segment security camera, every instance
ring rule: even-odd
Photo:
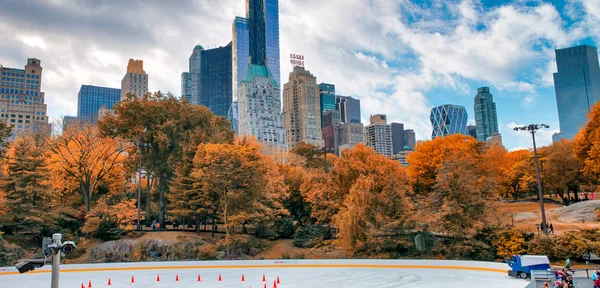
[[[75,242],[71,241],[66,241],[62,244],[61,253],[62,251],[65,255],[69,255],[73,253],[76,247],[76,246]]]
[[[31,271],[35,270],[35,268],[40,268],[44,266],[46,262],[45,259],[21,259],[19,263],[15,265],[15,266],[19,272],[20,273],[22,274]]]
[[[42,246],[42,253],[44,256],[45,257],[50,257],[53,253],[53,249],[50,247],[49,247],[52,243],[52,239],[48,237],[47,237],[43,239]]]

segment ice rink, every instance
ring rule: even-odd
[[[478,287],[493,288],[524,287],[528,284],[525,280],[512,278],[507,275],[508,265],[500,263],[465,261],[407,260],[265,260],[261,261],[209,261],[167,262],[61,265],[60,288],[80,288],[83,283],[87,288],[90,280],[93,287],[159,287],[171,288],[182,287],[242,288],[252,287],[257,288],[272,287],[278,276],[281,282],[276,287],[287,288],[332,287],[417,287],[422,288],[445,287]],[[0,287],[5,288],[19,287],[26,288],[50,287],[50,265],[22,275],[13,267],[0,268]],[[261,281],[264,274],[267,281]],[[246,281],[241,281],[243,274]],[[218,282],[220,273],[222,281]],[[112,283],[108,286],[109,277]]]

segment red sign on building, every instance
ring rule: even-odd
[[[294,65],[295,66],[299,66],[304,67],[304,56],[302,55],[291,53],[290,56],[290,64]]]

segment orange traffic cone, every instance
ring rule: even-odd
[[[111,286],[112,285],[111,280],[112,279],[108,278],[108,284],[106,285]]]
[[[132,276],[131,281],[131,283],[134,283],[135,282],[134,277],[135,276]]]
[[[179,280],[178,274],[176,274],[176,276],[175,281],[178,282]]]
[[[92,288],[91,280],[89,280],[88,284],[88,288]]]
[[[245,280],[244,274],[242,274],[241,281],[244,282]]]
[[[160,277],[157,273],[156,281],[159,282],[160,282]]]
[[[264,274],[263,273],[262,282],[266,282],[266,278]]]
[[[83,282],[81,285],[81,288],[85,288],[85,286]]]
[[[218,279],[219,282],[222,281],[222,277],[221,274],[219,274]]]
[[[263,288],[267,288],[266,283],[265,283]]]
[[[197,281],[200,282],[201,282],[201,278],[200,274],[198,274]]]
[[[273,288],[277,288],[276,280],[274,280]]]
[[[278,275],[277,278],[277,284],[280,284],[280,279]]]

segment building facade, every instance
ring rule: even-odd
[[[473,138],[477,139],[477,127],[474,125],[468,125],[467,127],[467,131],[468,135],[472,136]]]
[[[404,136],[404,124],[402,123],[391,123],[392,138],[393,146],[393,153],[394,155],[398,153],[403,149],[405,145]]]
[[[322,116],[326,111],[335,110],[336,110],[335,95],[335,85],[332,84],[322,83],[319,86],[320,112]],[[322,123],[321,124],[323,128],[323,121],[321,121]]]
[[[468,119],[468,115],[464,106],[446,104],[432,108],[430,116],[430,120],[433,126],[432,139],[438,137],[442,137],[453,134],[458,134],[469,135],[466,128]]]
[[[341,156],[341,151],[345,149],[353,148],[357,144],[364,143],[364,127],[362,123],[343,123],[339,125],[338,133],[339,137],[338,145],[336,148],[336,152],[338,156]]]
[[[342,123],[361,123],[361,117],[360,100],[347,96],[342,96],[336,95],[336,109],[341,112],[341,117]]]
[[[216,115],[226,117],[232,102],[232,88],[230,84],[232,81],[232,45],[206,50],[201,51],[200,80],[200,92],[197,104],[206,106],[212,112]]]
[[[404,132],[404,142],[406,147],[407,145],[410,149],[410,150],[414,151],[416,144],[416,137],[415,133],[413,129],[405,129]]]
[[[560,128],[560,135],[553,136],[553,140],[559,140],[560,138],[571,139],[584,127],[587,122],[587,116],[590,112],[592,107],[600,100],[600,68],[598,60],[598,53],[596,47],[584,45],[561,49],[555,51],[558,72],[554,73],[554,81]]]
[[[249,39],[248,22],[246,18],[240,17],[236,17],[232,26],[232,83],[233,101],[237,101],[238,91],[237,93],[238,86],[245,78],[245,72],[248,66],[249,52]]]
[[[126,99],[127,95],[130,94],[134,95],[138,97],[144,97],[148,92],[148,76],[143,69],[143,60],[139,60],[129,59],[127,68],[127,72],[121,82],[121,93],[120,100]]]
[[[341,151],[347,149],[351,149],[357,144],[364,143],[364,128],[362,123],[341,123],[341,119],[340,112],[336,110],[329,110],[322,114],[324,126],[322,130],[323,139],[324,143],[324,147],[335,150],[333,151],[337,156],[341,156]]]
[[[319,90],[316,81],[316,77],[303,67],[295,66],[293,71],[289,75],[289,81],[284,85],[283,98],[283,113],[284,126],[286,130],[286,140],[290,149],[296,146],[297,143],[302,142],[308,143],[319,147],[323,146],[321,130],[321,117],[319,95]]]
[[[121,100],[121,89],[87,85],[82,85],[78,94],[78,103],[77,118],[82,121],[87,121],[95,123],[98,118],[99,110],[104,107],[106,109],[112,109],[115,104]]]
[[[367,147],[371,147],[379,154],[389,157],[393,157],[393,145],[391,125],[387,124],[387,116],[382,114],[378,114],[370,116],[370,124],[364,128],[364,138]]]
[[[30,133],[51,133],[51,126],[48,121],[47,112],[47,106],[45,103],[45,94],[41,91],[42,75],[41,61],[34,58],[28,58],[24,69],[20,69],[4,67],[0,65],[0,119],[12,127],[12,136],[7,140],[11,141],[20,136]]]
[[[474,99],[474,110],[476,125],[476,139],[481,142],[487,141],[488,138],[495,134],[498,134],[498,122],[497,117],[496,104],[493,100],[493,96],[490,92],[489,87],[481,87],[477,89],[477,94]]]
[[[238,126],[240,136],[253,136],[259,141],[267,145],[287,149],[282,117],[281,110],[280,92],[277,83],[265,65],[249,65],[246,75],[246,79],[242,81],[238,89],[238,117],[239,121]]]
[[[181,77],[182,89],[182,97],[192,104],[199,105],[201,89],[201,71],[202,53],[205,49],[200,45],[196,45],[193,50],[191,55],[188,61],[188,71],[182,73]]]

